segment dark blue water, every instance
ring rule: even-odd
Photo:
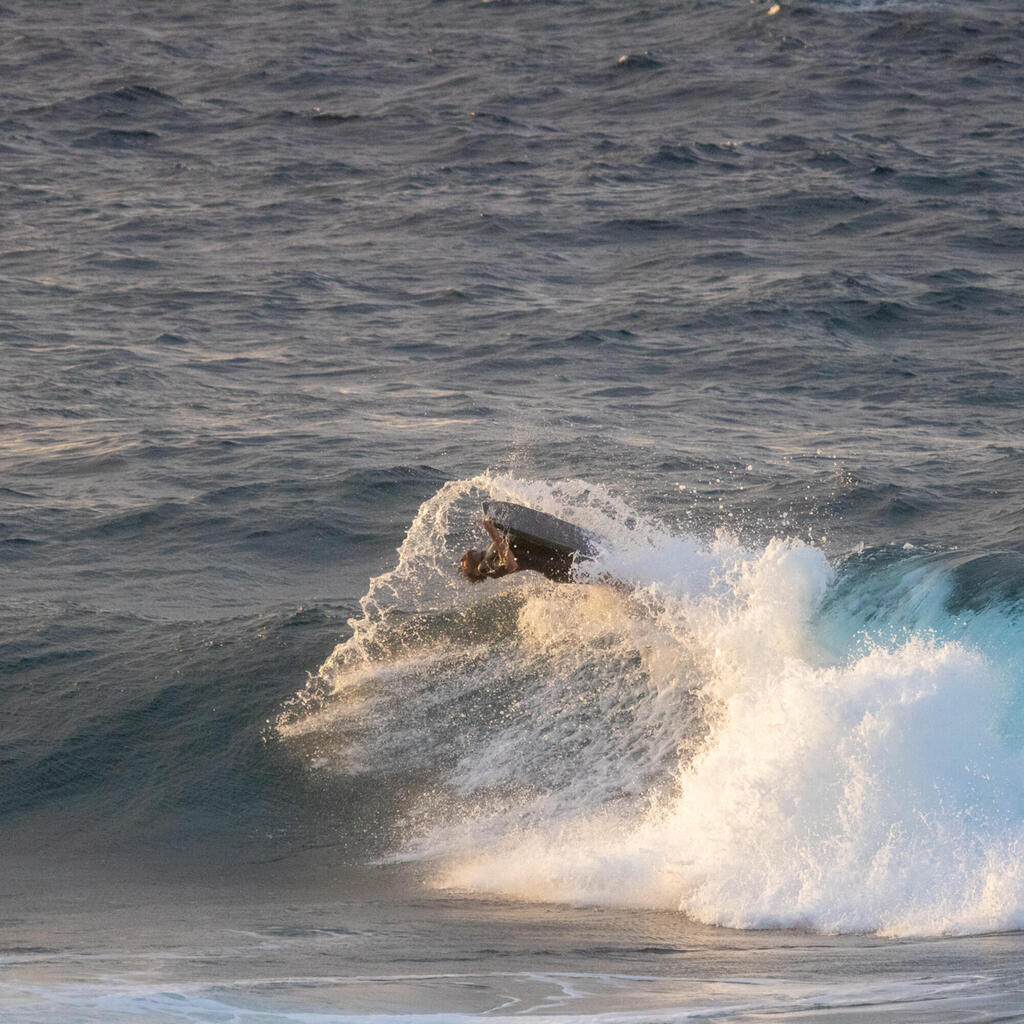
[[[983,1020],[1018,1006],[1019,983],[999,965],[1018,956],[1024,917],[1024,682],[1021,677],[1024,513],[1024,17],[1004,2],[316,2],[132,4],[15,2],[0,6],[0,857],[8,870],[5,1011],[17,1020],[251,1019],[259,990],[199,963],[243,933],[269,956],[260,978],[319,976],[323,942],[348,932],[389,937],[365,963],[331,946],[331,983],[301,999],[292,989],[266,1012],[341,1014],[534,1012],[679,1016],[713,1004],[723,1020],[815,1005],[832,1020],[859,999],[889,1020]],[[523,501],[587,526],[605,539],[598,568],[633,589],[509,580],[472,589],[453,573],[485,497]],[[513,997],[488,988],[476,1003],[438,977],[506,975],[472,955],[481,922],[510,947]],[[850,934],[834,972],[786,958],[787,931],[715,932],[718,927]],[[383,966],[416,951],[431,982],[395,990]],[[713,988],[737,976],[782,979],[758,1003]],[[184,1009],[125,982],[136,953]],[[772,954],[731,963],[723,949],[757,934]],[[625,929],[629,964],[583,934]],[[562,969],[603,979],[587,995],[549,980]],[[122,957],[107,981],[82,966],[93,955]],[[651,975],[668,988],[651,1003],[635,978]],[[696,970],[712,988],[688,990],[677,978]],[[315,926],[313,905],[347,899]],[[604,907],[605,925],[566,905]],[[960,944],[944,934],[1009,934]],[[660,956],[693,944],[697,961]]]

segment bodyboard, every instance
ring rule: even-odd
[[[513,552],[530,551],[542,556],[559,555],[577,555],[582,558],[593,557],[596,553],[596,537],[576,525],[548,514],[513,503],[487,500],[483,502],[484,515],[502,532],[506,534]]]

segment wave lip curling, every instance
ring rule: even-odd
[[[758,550],[724,535],[708,540],[678,534],[645,518],[598,485],[487,476],[448,484],[424,505],[409,531],[395,570],[373,582],[353,635],[326,663],[316,684],[329,695],[329,721],[345,720],[335,739],[353,764],[402,763],[435,773],[395,855],[434,863],[435,885],[520,898],[674,908],[701,922],[743,928],[794,926],[826,931],[918,936],[1024,928],[1024,756],[1009,727],[1015,661],[1004,656],[1016,624],[1008,612],[988,608],[980,644],[942,637],[942,622],[920,623],[883,643],[863,634],[837,653],[834,637],[853,634],[844,618],[859,601],[831,602],[837,576],[820,549],[798,541],[777,538]],[[484,592],[459,587],[450,568],[476,517],[481,494],[526,504],[578,522],[604,539],[589,585],[561,587],[538,578],[500,581]],[[600,582],[602,572],[633,583],[631,596],[614,592]],[[1001,644],[986,650],[994,618],[1005,614]],[[886,600],[869,575],[861,585],[865,599]],[[312,728],[321,712],[288,727],[293,733]],[[429,751],[443,748],[447,755],[431,769]]]

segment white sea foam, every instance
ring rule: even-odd
[[[886,979],[799,980],[774,978],[666,976],[613,973],[527,971],[338,977],[321,975],[224,978],[216,982],[154,983],[123,975],[108,975],[101,980],[57,984],[27,984],[16,981],[0,984],[0,1001],[11,1024],[63,1024],[70,1019],[85,1024],[148,1021],[174,1022],[217,1021],[227,1024],[263,1024],[270,1021],[297,1024],[471,1024],[483,1018],[508,1024],[526,1019],[544,1024],[648,1024],[652,1019],[670,1024],[696,1020],[747,1021],[767,1015],[817,1013],[826,1016],[851,1008],[872,1011],[874,1020],[905,1020],[908,1010],[933,1014],[932,1020],[960,1020],[972,999],[985,990],[989,979],[973,977]],[[424,1001],[445,1009],[423,1010]]]
[[[448,485],[424,506],[400,551],[397,569],[373,583],[353,636],[327,663],[319,680],[337,696],[377,668],[379,685],[396,685],[385,665],[395,656],[392,607],[469,609],[513,600],[514,620],[489,650],[475,633],[472,658],[437,659],[454,641],[443,629],[417,633],[421,670],[402,674],[399,700],[378,699],[373,713],[385,719],[390,755],[400,760],[404,747],[459,742],[459,753],[401,855],[436,860],[439,885],[537,900],[581,901],[678,908],[699,921],[740,928],[797,925],[832,931],[877,931],[901,936],[1024,928],[1024,756],[1005,728],[1008,672],[992,652],[906,628],[899,643],[865,638],[841,653],[821,638],[842,632],[819,611],[835,575],[821,550],[781,538],[754,549],[724,535],[702,542],[649,521],[600,488],[577,481],[555,485],[489,477]],[[451,567],[474,522],[473,500],[483,492],[572,518],[602,538],[598,559],[585,568],[594,585],[567,587],[524,578],[473,588],[454,579]],[[508,703],[460,729],[454,712],[485,684]],[[608,574],[636,588],[626,595],[599,582]],[[935,616],[942,601],[919,600]]]

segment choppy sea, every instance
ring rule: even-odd
[[[1024,12],[1012,0],[849,2],[822,0],[302,0],[2,1],[0,21],[0,1018],[13,1024],[229,1022],[233,1024],[436,1024],[524,1018],[556,1024],[1024,1021]],[[567,586],[526,573],[472,587],[454,571],[461,550],[481,540],[480,501],[515,500],[575,522],[599,538],[597,557]]]

